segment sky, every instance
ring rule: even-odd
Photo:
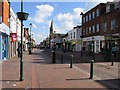
[[[83,0],[85,1],[80,0],[76,1],[76,2],[72,0],[43,0],[45,1],[39,0],[34,0],[34,2],[29,0],[24,0],[23,7],[25,12],[29,13],[29,15],[28,20],[24,21],[24,25],[26,28],[30,28],[29,24],[32,23],[32,26],[31,31],[36,42],[36,44],[38,44],[43,41],[43,40],[49,36],[49,33],[51,20],[53,20],[53,26],[54,30],[56,33],[60,33],[64,34],[73,29],[73,27],[78,26],[76,25],[81,25],[81,18],[80,13],[82,12],[84,13],[91,9],[95,6],[100,3],[104,3],[108,1],[108,0],[101,0],[101,2],[100,2],[96,0]],[[12,1],[11,4],[12,10],[13,8],[14,13],[16,13],[20,11],[20,0],[16,0],[16,2]],[[110,1],[112,0],[109,0]]]

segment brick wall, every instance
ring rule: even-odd
[[[3,4],[2,8],[3,6],[3,18],[2,18],[4,25],[5,23],[8,27],[9,25],[9,21],[8,23],[9,17],[9,4],[7,0],[5,0],[1,3]]]
[[[2,2],[0,0],[0,16],[2,16]]]

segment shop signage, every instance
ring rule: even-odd
[[[112,40],[112,36],[105,36],[105,40]]]
[[[0,27],[0,32],[7,33],[5,34],[9,35],[9,27],[3,23],[1,24],[0,25],[1,29]]]
[[[17,39],[17,33],[10,33],[10,35],[12,42],[15,42]]]

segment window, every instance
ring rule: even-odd
[[[96,12],[96,16],[99,16],[99,9],[97,9]]]
[[[88,20],[88,14],[86,17],[86,23]]]
[[[91,12],[89,15],[89,20],[91,20]]]
[[[115,29],[115,19],[111,21],[111,30]]]
[[[105,32],[107,28],[106,22],[104,23],[103,24],[103,31]]]
[[[92,18],[95,18],[95,12],[92,12]]]
[[[75,37],[75,31],[74,33],[74,39]]]
[[[92,27],[92,31],[94,34],[95,30],[95,26]]]
[[[85,23],[85,17],[83,17],[83,23]]]
[[[110,5],[107,5],[106,8],[106,13],[110,12]]]
[[[86,34],[88,34],[88,28],[86,28]]]
[[[85,35],[85,28],[83,31],[83,35]]]
[[[71,34],[71,40],[72,38],[72,32]]]
[[[99,32],[99,24],[96,25],[97,32]]]
[[[91,27],[89,27],[89,33],[91,33]]]

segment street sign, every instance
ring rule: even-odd
[[[10,35],[12,42],[15,42],[17,39],[17,33],[10,33]]]

